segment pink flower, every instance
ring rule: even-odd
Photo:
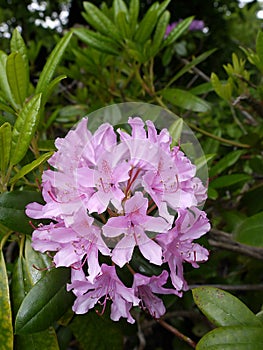
[[[143,309],[147,309],[150,314],[155,318],[159,318],[164,315],[166,310],[164,305],[161,299],[153,293],[162,294],[170,294],[181,295],[174,289],[170,289],[162,287],[167,281],[169,275],[167,271],[163,271],[159,276],[155,276],[149,277],[142,275],[138,273],[134,274],[133,287],[135,291],[135,295],[139,297],[141,300],[140,304]]]
[[[77,297],[73,306],[73,311],[78,314],[83,314],[87,312],[91,309],[98,303],[102,306],[102,310],[99,314],[103,314],[108,300],[112,300],[111,311],[111,320],[117,321],[122,317],[127,318],[128,323],[133,323],[135,322],[130,313],[131,307],[139,304],[139,298],[136,297],[133,289],[125,286],[120,280],[116,273],[114,266],[109,266],[105,264],[102,264],[101,269],[101,274],[96,277],[93,283],[89,282],[86,278],[84,273],[80,271],[72,271],[72,282],[68,285],[67,290],[73,290],[73,292]]]
[[[112,261],[122,267],[123,265],[131,260],[134,248],[137,244],[143,256],[151,262],[158,265],[162,264],[162,248],[150,238],[148,236],[145,232],[159,232],[166,231],[170,225],[162,218],[154,217],[147,215],[148,202],[147,198],[144,198],[141,192],[135,192],[134,196],[126,201],[124,205],[124,215],[110,218],[103,227],[103,232],[106,237],[115,237],[123,234],[123,236],[114,248],[112,252]]]
[[[186,210],[178,210],[178,217],[173,228],[166,233],[157,234],[156,240],[163,248],[164,261],[168,263],[171,273],[171,279],[174,286],[178,291],[183,290],[187,290],[187,284],[183,276],[183,262],[191,263],[194,268],[198,267],[197,262],[205,262],[208,258],[208,251],[192,241],[200,237],[210,230],[210,225],[205,213],[194,207]]]

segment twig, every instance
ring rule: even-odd
[[[156,321],[166,329],[172,333],[177,337],[185,342],[190,346],[195,349],[196,345],[196,343],[190,338],[179,331],[174,327],[169,324],[162,319],[160,319]]]
[[[224,249],[228,250],[249,256],[256,259],[263,260],[263,248],[260,248],[243,244],[240,243],[233,240],[231,234],[225,232],[220,230],[215,229],[211,229],[209,233],[210,238],[208,240],[210,245],[214,246],[215,247]]]

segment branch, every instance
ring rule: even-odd
[[[215,247],[232,251],[237,253],[246,255],[256,259],[263,260],[263,248],[260,248],[243,244],[240,243],[235,241],[230,234],[220,230],[215,229],[211,229],[209,233],[210,238],[208,240],[209,244]]]

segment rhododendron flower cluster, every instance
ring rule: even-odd
[[[103,313],[108,302],[111,306],[111,319],[116,321],[123,317],[131,323],[135,322],[131,312],[133,306],[141,307],[154,317],[159,318],[166,312],[160,294],[173,294],[179,296],[188,288],[183,273],[183,263],[190,263],[195,269],[199,263],[208,260],[208,250],[193,241],[206,233],[210,228],[206,214],[199,208],[206,198],[206,188],[196,174],[196,168],[181,150],[179,146],[171,147],[171,137],[165,128],[158,132],[150,120],[145,122],[139,117],[130,117],[128,121],[130,132],[120,128],[116,130],[109,123],[104,123],[92,134],[88,128],[88,117],[81,120],[75,130],[71,130],[64,138],[58,138],[55,143],[57,150],[48,162],[53,167],[42,174],[42,194],[46,204],[30,203],[26,211],[29,217],[37,219],[50,219],[50,223],[46,225],[40,224],[33,232],[32,245],[35,250],[48,253],[52,256],[55,267],[71,267],[71,281],[66,288],[72,290],[76,297],[73,307],[74,312],[80,314],[85,313],[96,306],[98,313]],[[148,271],[136,270],[134,262],[139,256],[149,265],[162,266],[162,273],[150,276]],[[126,279],[127,272],[131,274],[130,279]]]

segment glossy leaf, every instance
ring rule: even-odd
[[[129,6],[129,22],[131,29],[132,33],[134,33],[136,29],[139,12],[140,7],[139,0],[131,0]]]
[[[75,27],[74,32],[78,37],[81,40],[88,45],[89,45],[95,49],[102,52],[114,55],[118,55],[119,53],[117,45],[109,38],[104,35],[95,32],[85,28],[76,28]]]
[[[214,89],[217,94],[223,99],[227,101],[230,101],[232,96],[233,86],[233,82],[232,78],[229,78],[226,82],[222,83],[219,79],[217,75],[214,73],[212,73],[211,76],[211,82]]]
[[[163,42],[167,26],[169,23],[170,16],[170,12],[169,11],[165,11],[161,16],[158,21],[154,34],[152,42],[151,51],[151,55],[153,56],[157,54],[160,49],[162,42]]]
[[[15,102],[13,97],[11,93],[10,87],[8,82],[6,70],[6,65],[8,56],[2,51],[0,49],[0,77],[1,75],[0,84],[0,88],[3,94],[5,99],[8,103],[14,107],[15,107]]]
[[[21,108],[28,94],[28,90],[29,80],[28,71],[21,53],[17,52],[13,52],[8,56],[6,64],[6,69],[8,82],[10,87],[11,93],[17,106]]]
[[[180,141],[180,139],[184,124],[184,122],[182,118],[178,118],[170,127],[169,130],[170,136],[171,134],[172,140],[171,147],[178,144]]]
[[[0,127],[0,169],[3,175],[4,175],[9,163],[11,146],[11,136],[12,134],[11,129],[11,125],[7,122]]]
[[[157,3],[154,3],[148,10],[139,24],[134,37],[135,42],[142,44],[144,44],[150,37],[157,23],[158,15],[158,7]]]
[[[240,157],[244,152],[241,150],[238,150],[230,152],[228,154],[217,162],[215,166],[212,167],[209,173],[211,178],[212,177],[213,177],[220,174],[221,173],[226,169],[228,168],[237,162]]]
[[[198,343],[195,350],[254,350],[263,348],[263,331],[262,327],[238,326],[234,326],[230,327],[221,327],[214,330],[206,334]]]
[[[253,326],[258,327],[262,326],[260,321],[252,311],[243,303],[239,299],[227,292],[217,288],[211,287],[199,287],[192,290],[194,300],[198,307],[205,315],[209,320],[211,322],[217,326]]]
[[[41,253],[36,251],[32,248],[31,242],[31,238],[30,236],[26,236],[25,248],[24,251],[25,259],[24,263],[26,266],[33,286],[35,284],[46,275],[48,268],[49,270],[52,266],[52,261],[50,257],[46,254]]]
[[[27,267],[25,259],[21,255],[15,264],[12,276],[12,294],[13,310],[15,314],[16,314],[23,300],[33,285],[30,274]],[[22,350],[27,350],[44,349],[59,350],[56,334],[53,328],[49,328],[48,330],[38,333],[23,335],[15,335],[15,348]]]
[[[97,315],[94,311],[90,311],[88,314],[75,317],[70,327],[74,335],[81,345],[83,349],[96,350],[121,349],[123,346],[123,337],[120,329],[116,327],[116,323],[110,320],[108,315],[102,316]]]
[[[177,88],[169,88],[171,89],[166,89],[161,92],[162,97],[176,106],[189,110],[197,112],[206,112],[210,110],[210,105],[202,99],[194,95],[187,91],[182,90]]]
[[[163,47],[165,47],[175,42],[189,27],[193,20],[193,17],[189,17],[177,24],[177,25],[169,34],[163,43]]]
[[[0,249],[0,350],[13,350],[13,337],[12,318],[10,300],[9,290],[8,279],[5,262],[3,254],[2,249]]]
[[[33,96],[30,101],[25,104],[23,108],[20,112],[14,125],[13,130],[12,138],[11,155],[10,164],[15,165],[21,161],[25,155],[36,130],[38,124],[39,118],[39,114],[41,102],[41,94]]]
[[[100,33],[104,34],[117,40],[121,39],[119,32],[117,28],[110,18],[107,17],[98,7],[93,4],[89,2],[84,2],[83,5],[85,10],[85,14],[84,17],[88,23]]]
[[[31,219],[26,216],[25,212],[25,208],[28,203],[35,202],[41,202],[43,201],[40,193],[33,191],[15,191],[11,192],[6,192],[0,195],[0,223],[12,230],[16,232],[26,233],[30,234],[33,230],[29,223]],[[35,219],[31,221],[36,222]]]
[[[241,243],[254,246],[257,247],[263,247],[263,236],[262,232],[263,222],[263,212],[261,212],[257,214],[247,218],[241,224],[237,229],[235,233],[235,239]]]
[[[119,13],[123,12],[126,15],[124,16],[128,16],[128,9],[124,1],[122,0],[114,0],[113,3],[113,9],[115,22],[117,17],[118,17]]]
[[[26,165],[21,168],[16,175],[13,176],[10,181],[11,184],[14,183],[21,178],[35,169],[40,165],[44,163],[48,158],[50,158],[53,153],[52,151],[41,155],[40,157],[29,164]]]
[[[64,268],[54,268],[35,284],[23,301],[18,311],[15,323],[16,334],[21,334],[38,332],[46,329],[63,315],[73,303],[74,297],[72,293],[66,291],[66,283],[69,282],[70,274],[70,269]]]
[[[216,189],[219,188],[226,188],[230,186],[234,185],[238,183],[247,181],[251,179],[251,177],[250,175],[242,174],[229,174],[231,175],[227,175],[221,176],[211,181],[210,185],[211,187]]]
[[[72,32],[68,32],[57,44],[56,46],[51,53],[40,75],[39,81],[38,81],[36,89],[36,94],[41,93],[45,94],[47,90],[48,86],[51,81],[56,70],[69,43],[72,36]]]

